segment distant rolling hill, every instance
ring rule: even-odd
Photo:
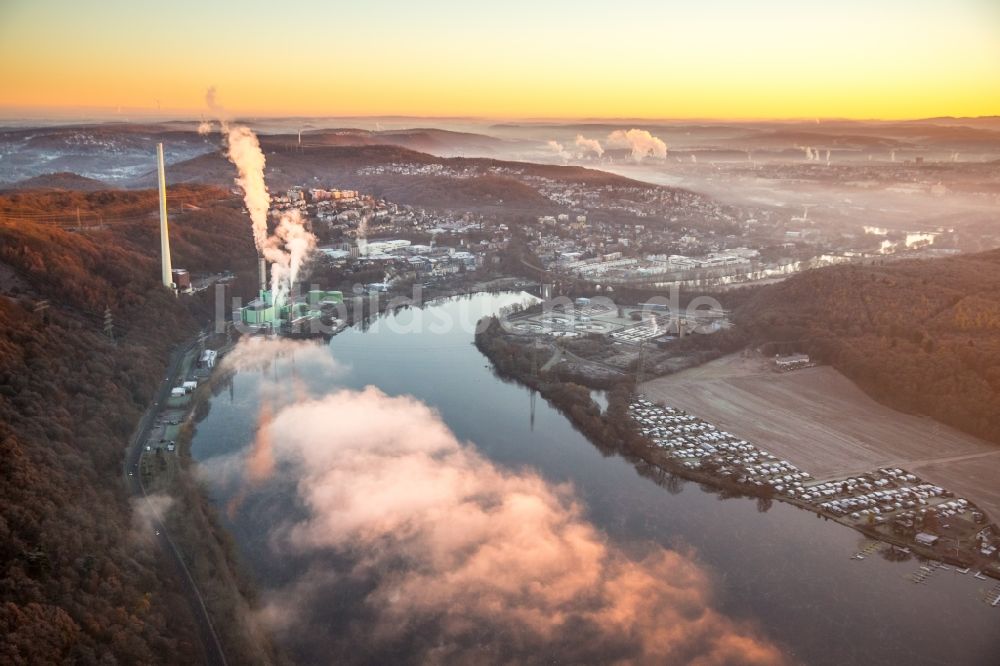
[[[519,142],[479,134],[428,128],[380,131],[349,129],[304,130],[300,145],[298,133],[261,134],[259,138],[267,160],[265,176],[273,192],[296,185],[358,189],[399,203],[437,209],[456,209],[513,216],[553,213],[559,206],[539,191],[538,177],[568,184],[651,188],[655,186],[594,169],[503,160],[489,156]],[[148,125],[104,124],[0,131],[0,187],[59,189],[89,191],[103,187],[97,181],[129,189],[156,187],[155,142],[163,141],[167,153],[167,183],[233,187],[236,171],[223,153],[220,134],[198,135],[192,122]],[[399,165],[440,166],[441,172],[402,173]],[[53,163],[60,168],[42,170]],[[392,167],[379,170],[365,167]]]
[[[185,160],[214,149],[215,143],[193,131],[183,131],[160,125],[136,125],[125,123],[61,126],[53,127],[0,130],[0,187],[46,174],[66,172],[116,185],[135,177],[155,165],[156,142],[164,142],[167,163]]]
[[[361,145],[282,148],[265,141],[266,166],[265,175],[271,191],[280,191],[295,185],[356,189],[386,198],[397,203],[440,209],[457,208],[486,210],[502,208],[510,213],[525,212],[539,213],[556,209],[556,205],[535,188],[508,174],[485,172],[489,170],[507,170],[569,183],[630,186],[645,188],[654,186],[606,172],[574,166],[545,165],[480,158],[442,158],[392,145]],[[232,186],[235,173],[233,165],[220,153],[211,153],[169,166],[167,170],[167,181],[172,184],[207,184]],[[438,165],[461,172],[467,169],[479,169],[482,175],[459,178],[429,174],[407,175],[392,173],[358,173],[362,168],[394,165]],[[155,172],[151,170],[128,184],[133,187],[152,187],[155,183]]]
[[[21,181],[52,173],[72,173],[113,185],[127,185],[148,173],[155,167],[155,144],[163,141],[168,165],[187,161],[219,150],[223,140],[217,131],[204,136],[198,134],[196,124],[188,121],[158,124],[104,123],[0,130],[0,187],[13,185]],[[307,130],[302,135],[302,146],[306,148],[361,146],[393,146],[445,156],[498,156],[520,143],[479,134],[428,128],[382,131],[345,128],[339,129]],[[299,134],[259,134],[264,149],[279,151],[299,148]]]
[[[0,187],[0,191],[29,190],[58,190],[89,191],[108,190],[110,185],[97,179],[89,178],[70,172],[59,172],[44,174],[22,180],[7,186]]]
[[[400,130],[374,131],[350,128],[302,131],[300,144],[306,148],[325,146],[356,146],[391,145],[445,157],[458,156],[499,156],[519,142],[506,141],[482,134],[444,130],[433,128],[419,128]],[[261,135],[261,143],[267,148],[284,148],[300,146],[298,134]]]

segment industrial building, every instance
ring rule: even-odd
[[[294,332],[304,332],[310,328],[310,322],[322,318],[324,308],[335,307],[343,302],[343,292],[330,290],[311,290],[303,297],[287,297],[280,303],[275,302],[274,294],[268,287],[266,261],[261,257],[259,261],[259,272],[260,286],[257,298],[240,309],[239,318],[243,325],[256,332],[275,334]]]
[[[188,271],[184,269],[173,269],[171,271],[173,282],[178,292],[185,293],[190,293],[192,290],[192,284],[191,277]]]
[[[260,283],[258,297],[239,310],[239,320],[249,329],[257,332],[279,334],[309,330],[311,321],[320,319],[323,315],[323,309],[333,307],[343,302],[343,295],[341,291],[311,290],[303,297],[285,297],[277,304],[273,293],[268,287],[266,260],[261,255],[258,259]],[[166,187],[163,143],[157,143],[157,158],[159,194],[161,255],[161,280],[163,285],[175,293],[192,293],[192,281],[188,270],[173,268],[171,262],[166,196]],[[356,196],[355,192],[349,192],[344,195]],[[406,241],[396,241],[396,243],[409,243]]]

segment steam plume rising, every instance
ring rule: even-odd
[[[819,149],[814,148],[811,146],[797,146],[797,148],[803,150],[806,160],[811,161],[820,161],[820,154]],[[828,160],[829,158],[829,150],[828,152]]]
[[[666,159],[667,145],[663,141],[646,130],[634,129],[626,130],[616,130],[609,134],[607,141],[608,146],[614,148],[626,148],[631,150],[631,157],[633,161],[640,162],[647,157],[651,156],[660,159]]]
[[[273,235],[265,239],[262,249],[264,257],[271,263],[272,292],[276,303],[281,303],[298,280],[305,261],[316,245],[316,237],[305,228],[299,211],[294,209],[282,215]]]
[[[582,134],[577,134],[575,141],[575,145],[582,151],[582,155],[585,156],[589,153],[592,153],[598,157],[602,156],[605,151],[598,140],[585,138]]]
[[[546,142],[546,147],[565,161],[566,161],[570,158],[570,154],[565,149],[563,144],[554,140],[550,140]]]
[[[264,178],[265,157],[261,149],[256,134],[248,127],[230,124],[225,109],[218,103],[216,90],[213,85],[206,92],[206,104],[218,117],[225,144],[227,158],[237,167],[238,175],[234,182],[243,190],[244,201],[252,221],[255,246],[260,253],[263,249],[268,236],[267,221],[267,214],[270,207],[270,198]],[[199,126],[199,133],[203,131],[204,123]]]
[[[226,122],[223,126],[227,149],[227,157],[237,168],[239,174],[234,182],[243,190],[244,202],[251,217],[255,245],[259,251],[263,249],[267,238],[267,214],[270,207],[270,198],[264,179],[265,158],[255,132],[244,126],[230,126]]]
[[[251,218],[254,242],[259,254],[271,263],[271,288],[275,304],[281,305],[299,278],[306,260],[316,244],[316,237],[307,229],[297,209],[282,215],[274,234],[269,237],[267,220],[270,207],[270,197],[264,177],[265,158],[256,135],[249,127],[231,124],[226,118],[225,110],[217,103],[215,87],[210,87],[206,93],[206,104],[219,116],[220,128],[224,138],[228,159],[237,167],[238,175],[234,182],[243,190],[244,202]]]
[[[570,486],[553,486],[533,472],[500,468],[454,436],[434,411],[411,397],[391,397],[370,386],[362,391],[343,390],[279,407],[268,424],[272,493],[293,496],[300,510],[287,523],[267,526],[274,557],[308,562],[289,582],[267,593],[261,617],[302,661],[394,663],[403,655],[412,663],[548,663],[556,653],[566,663],[622,663],[775,664],[784,661],[774,645],[711,607],[711,584],[705,571],[689,553],[650,546],[644,556],[629,556],[587,522]],[[234,468],[224,460],[206,463],[207,473],[232,473]],[[244,363],[252,356],[239,343],[237,353]],[[255,347],[266,354],[267,342]]]

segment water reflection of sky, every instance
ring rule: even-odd
[[[261,378],[298,378],[316,396],[328,391],[331,381],[356,390],[373,384],[390,396],[411,395],[435,409],[459,440],[470,442],[492,462],[506,469],[536,469],[552,483],[570,482],[585,507],[585,517],[617,547],[640,553],[648,542],[692,552],[712,573],[716,607],[727,615],[759,621],[769,637],[787,646],[795,658],[809,663],[995,663],[1000,645],[997,630],[1000,612],[985,605],[980,596],[992,585],[942,570],[921,586],[905,577],[920,565],[915,561],[891,563],[874,554],[863,561],[849,559],[863,541],[858,533],[790,506],[776,503],[765,514],[752,499],[723,500],[691,483],[674,483],[669,490],[637,474],[635,467],[619,457],[605,457],[542,399],[536,400],[532,425],[532,400],[526,388],[498,380],[473,344],[470,326],[429,332],[427,322],[461,318],[467,321],[521,299],[515,294],[456,299],[432,307],[440,312],[406,313],[395,329],[378,322],[365,332],[353,328],[332,339],[329,346],[334,358],[348,368],[336,381],[299,361],[280,358],[270,370],[236,374],[231,398],[224,390],[215,399],[195,438],[194,453],[200,460],[243,449],[254,437]],[[308,558],[274,557],[269,550],[269,527],[301,511],[292,486],[264,484],[247,495],[227,526],[233,530],[242,553],[265,588],[282,585],[311,563]],[[220,505],[230,503],[234,489],[216,485],[212,490]],[[330,429],[337,428],[338,414],[331,413]],[[409,326],[422,316],[424,326]]]

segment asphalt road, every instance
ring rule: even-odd
[[[188,599],[195,620],[206,661],[211,666],[226,666],[225,655],[203,599],[179,549],[170,538],[160,516],[155,511],[154,507],[150,504],[155,541],[166,559],[175,570],[176,578],[182,592]],[[143,448],[157,417],[170,395],[171,388],[177,384],[181,363],[184,357],[197,343],[192,343],[174,350],[170,357],[166,373],[161,383],[153,404],[146,410],[126,451],[123,478],[130,496],[147,501],[139,470],[139,463]]]

